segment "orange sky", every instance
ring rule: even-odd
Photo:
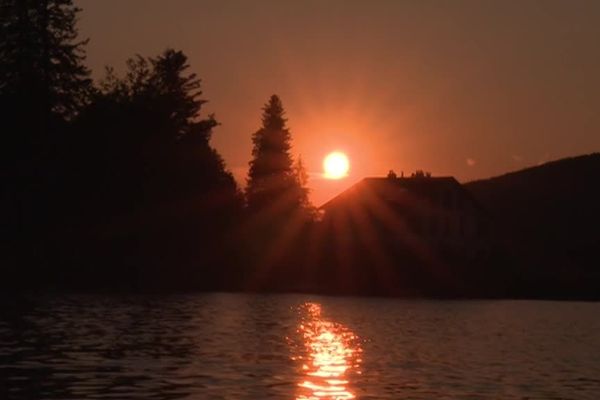
[[[310,172],[313,200],[317,205],[364,176],[383,175],[390,169],[409,171],[419,168],[431,171],[435,175],[453,175],[462,181],[485,177],[571,155],[600,151],[600,23],[600,1],[345,1],[248,1],[74,0],[83,10],[80,20],[81,35],[92,38],[88,47],[88,64],[99,77],[105,64],[122,71],[125,59],[135,54],[156,55],[168,46],[187,52],[194,71],[202,78],[207,112],[214,112],[222,125],[215,130],[213,144],[224,157],[229,168],[242,184],[251,152],[251,134],[259,127],[261,107],[274,92],[283,98],[294,140],[294,155],[301,154]],[[338,182],[320,178],[323,157],[332,150],[346,151],[351,161],[350,176]]]

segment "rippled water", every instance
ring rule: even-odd
[[[337,298],[295,295],[253,295],[207,294],[202,295],[147,297],[79,296],[3,300],[0,318],[0,399],[181,399],[262,399],[266,398],[299,399],[600,399],[600,303],[512,301],[416,301],[385,299]]]

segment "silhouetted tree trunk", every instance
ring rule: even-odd
[[[291,148],[291,135],[286,125],[283,106],[279,97],[273,95],[263,109],[261,128],[253,136],[253,148],[246,191],[247,207],[247,219],[244,232],[246,272],[246,285],[249,290],[294,290],[306,286],[300,277],[302,255],[306,252],[305,244],[312,216],[306,187],[307,175],[301,160],[294,165],[290,152]]]

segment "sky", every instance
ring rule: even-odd
[[[257,0],[126,0],[74,0],[82,10],[79,23],[80,35],[89,38],[87,64],[98,79],[107,65],[123,72],[126,59],[135,55],[154,56],[169,47],[184,51],[189,57],[191,68],[202,80],[203,96],[207,101],[202,114],[214,113],[221,124],[214,132],[212,142],[242,186],[251,154],[251,135],[259,128],[261,109],[272,93],[282,97],[293,139],[292,155],[301,156],[309,171],[312,200],[317,206],[365,176],[383,176],[392,168],[398,175],[422,169],[437,175],[453,175],[461,182],[493,176],[564,157],[600,151],[600,1],[531,1],[457,0],[453,1]],[[322,178],[322,159],[333,150],[346,152],[352,165],[347,178],[335,181]]]

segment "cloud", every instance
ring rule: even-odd
[[[476,160],[472,158],[467,158],[466,160],[466,164],[470,167],[472,167],[476,165]]]
[[[326,179],[323,172],[309,172],[307,173],[310,179]]]
[[[229,170],[237,182],[241,187],[246,187],[246,181],[249,169],[249,166],[235,166],[229,169]],[[323,172],[314,172],[308,171],[307,173],[310,180],[314,180],[325,179]]]

